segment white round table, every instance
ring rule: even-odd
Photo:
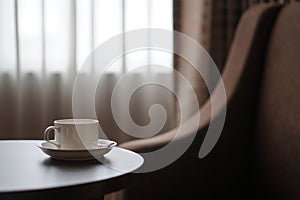
[[[5,140],[0,142],[0,199],[99,199],[108,193],[122,189],[138,179],[139,174],[131,173],[143,164],[143,159],[139,154],[115,146],[111,151],[103,156],[100,160],[80,161],[64,161],[54,160],[40,150],[36,145],[43,141],[31,140]]]

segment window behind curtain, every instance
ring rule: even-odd
[[[173,29],[173,4],[172,0],[43,0],[0,0],[0,111],[0,138],[5,139],[21,138],[32,139],[41,139],[44,128],[52,123],[55,119],[72,117],[72,86],[76,74],[89,54],[96,48],[108,39],[123,32],[141,28],[152,28]],[[127,72],[141,65],[150,64],[158,64],[172,67],[173,61],[173,56],[165,52],[144,50],[131,53],[125,57],[117,60],[108,71],[109,76],[104,77],[102,86],[99,90],[98,110],[101,124],[106,125],[105,129],[114,134],[115,139],[119,141],[117,137],[118,132],[112,118],[110,108],[110,98],[113,87],[119,75]],[[131,111],[133,118],[140,120],[140,124],[147,123],[148,117],[147,112],[150,104],[157,103],[163,104],[170,116],[174,116],[173,98],[172,94],[159,92],[153,89],[147,89],[136,97],[135,103]],[[156,77],[172,84],[173,82],[168,73],[164,72],[160,67],[153,72],[161,74]],[[145,74],[132,75],[131,81],[144,78]],[[170,128],[171,118],[166,124],[166,129]],[[124,48],[127,42],[122,42],[119,48]],[[168,39],[173,43],[173,38]]]

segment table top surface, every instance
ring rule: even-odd
[[[93,183],[98,182],[104,182],[107,180],[122,176],[135,170],[143,164],[143,159],[139,154],[115,146],[111,151],[98,160],[84,161],[61,161],[52,159],[38,148],[37,145],[44,141],[34,140],[8,140],[6,141],[0,141],[0,193],[12,193],[39,190],[50,190],[54,188],[59,188],[72,186],[76,185]]]

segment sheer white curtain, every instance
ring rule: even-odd
[[[0,123],[0,138],[41,138],[43,129],[55,119],[72,117],[71,102],[71,97],[74,78],[88,55],[99,45],[111,37],[126,31],[142,28],[154,28],[173,29],[172,12],[172,0],[161,1],[157,0],[0,0],[0,7]],[[120,139],[120,130],[115,124],[111,114],[110,103],[110,98],[113,87],[120,74],[127,72],[142,64],[161,64],[172,67],[172,55],[153,51],[139,51],[118,60],[107,72],[97,93],[97,114],[104,131],[109,133],[111,138],[121,141],[128,140],[127,136]],[[166,109],[169,116],[164,129],[168,129],[173,125],[174,113],[174,99],[172,93],[149,87],[145,92],[137,93],[133,99],[134,105],[130,111],[133,118],[138,124],[142,125],[148,122],[148,110],[150,105],[154,103],[162,104]],[[167,82],[172,83],[171,75],[160,70],[132,75],[131,81],[145,78],[150,73]],[[124,44],[120,44],[120,48],[124,48]]]

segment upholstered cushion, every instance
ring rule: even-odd
[[[261,81],[260,102],[258,113],[258,122],[257,131],[259,163],[261,168],[260,175],[263,179],[263,184],[272,191],[273,195],[285,199],[300,199],[300,28],[299,24],[300,20],[300,3],[293,3],[284,7],[281,11],[277,19],[270,37],[269,46],[264,67],[264,73]]]

